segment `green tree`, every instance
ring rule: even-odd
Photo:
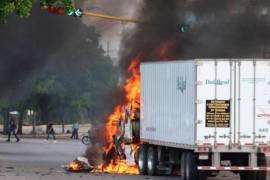
[[[8,17],[8,16],[14,13],[21,17],[28,17],[31,13],[32,8],[34,0],[1,0],[0,3],[0,23],[5,23]],[[66,13],[67,13],[75,8],[73,6],[72,0],[40,0],[40,3],[42,7],[47,7],[51,5],[56,4],[61,5],[61,7],[63,7]]]
[[[0,3],[0,21],[1,23],[5,22],[7,18],[10,14],[15,13],[21,17],[25,17],[30,15],[31,10],[32,6],[32,0],[1,0]]]
[[[24,114],[29,109],[36,111],[37,123],[45,124],[49,120],[59,124],[63,121],[71,123],[75,120],[80,120],[81,122],[100,121],[104,120],[116,100],[112,95],[117,86],[119,75],[118,67],[113,66],[112,60],[106,56],[99,42],[99,35],[93,26],[87,26],[78,19],[65,16],[51,16],[47,14],[39,12],[39,6],[34,6],[31,17],[26,21],[22,21],[16,17],[10,18],[8,22],[0,28],[0,37],[1,41],[0,48],[0,65],[6,69],[1,70],[0,84],[1,86],[0,97],[0,107],[20,111]],[[23,116],[20,117],[20,124],[23,124]]]

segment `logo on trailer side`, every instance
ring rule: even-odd
[[[177,77],[177,89],[181,91],[183,93],[186,89],[186,79],[185,78],[181,76],[182,77]]]
[[[211,80],[207,79],[205,83],[207,85],[229,85],[230,84],[230,80],[219,80],[221,79],[215,80]]]

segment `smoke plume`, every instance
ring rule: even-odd
[[[108,20],[102,19],[101,18],[89,17],[87,16],[82,18],[82,22],[87,25],[91,25],[95,26],[101,35],[100,43],[106,51],[108,47],[110,56],[114,58],[118,57],[118,53],[122,34],[122,31],[131,25],[131,24]],[[115,16],[132,17],[136,14],[137,5],[138,6],[142,0],[114,0],[110,1],[106,0],[91,0],[93,1],[85,0],[80,0],[75,4],[79,7],[82,7],[85,11],[89,11],[94,12]]]
[[[45,123],[47,118],[58,120],[64,117],[66,121],[83,120],[102,121],[114,104],[115,100],[111,98],[111,93],[115,90],[118,76],[116,68],[112,66],[110,58],[104,55],[104,51],[99,44],[99,40],[100,36],[94,27],[83,24],[80,18],[50,14],[40,8],[36,2],[30,17],[24,19],[14,16],[10,17],[6,24],[0,25],[0,104],[2,105],[3,99],[7,100],[11,105],[21,103],[27,103],[26,108],[40,108],[42,112],[41,118]],[[48,112],[49,103],[53,104],[55,107],[50,106],[50,112]],[[46,85],[40,88],[37,84]],[[58,97],[62,100],[57,100]],[[36,88],[34,91],[32,87]]]
[[[171,0],[169,1],[159,0],[153,1],[144,1],[140,9],[138,18],[146,22],[143,24],[138,24],[132,33],[127,31],[122,39],[121,58],[120,64],[125,73],[128,65],[131,59],[140,53],[144,55],[143,61],[150,61],[203,58],[260,58],[268,55],[270,34],[270,25],[269,21],[270,9],[270,2],[266,0],[241,0],[237,1],[231,0],[180,0]],[[181,33],[179,27],[183,24],[188,25],[189,29],[187,33]]]
[[[0,25],[0,59],[1,57],[0,66],[0,85],[1,89],[0,92],[1,96],[16,94],[19,90],[21,83],[30,75],[39,68],[42,68],[47,62],[49,58],[59,51],[65,43],[69,43],[71,39],[70,35],[75,33],[79,24],[79,20],[59,16],[51,15],[45,12],[41,12],[38,5],[36,4],[30,17],[25,19],[21,19],[14,16],[8,19],[8,23],[6,24]]]
[[[253,0],[218,0],[156,0],[154,1],[146,0],[141,3],[141,7],[137,13],[140,20],[145,22],[138,25],[132,30],[128,29],[123,35],[121,49],[120,53],[121,57],[119,64],[122,70],[123,76],[128,76],[127,70],[132,60],[140,54],[143,62],[148,61],[175,60],[181,60],[199,58],[259,58],[264,56],[267,51],[269,44],[270,34],[269,27],[270,3],[266,0],[255,1]],[[179,30],[181,25],[188,25],[188,32],[182,32]],[[93,148],[89,148],[87,154],[90,160],[94,155],[88,152],[96,152]]]

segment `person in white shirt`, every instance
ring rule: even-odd
[[[79,137],[78,136],[79,127],[80,127],[78,122],[77,122],[73,124],[72,127],[72,134],[71,139],[74,139],[78,140]]]

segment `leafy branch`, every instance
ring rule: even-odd
[[[26,17],[30,16],[33,4],[33,0],[0,0],[0,23],[5,23],[10,15],[14,13],[19,16],[22,17]],[[40,3],[41,7],[48,8],[46,7],[55,6],[62,7],[65,11],[67,13],[73,10],[74,10],[73,3],[73,1],[71,0],[40,0]]]

